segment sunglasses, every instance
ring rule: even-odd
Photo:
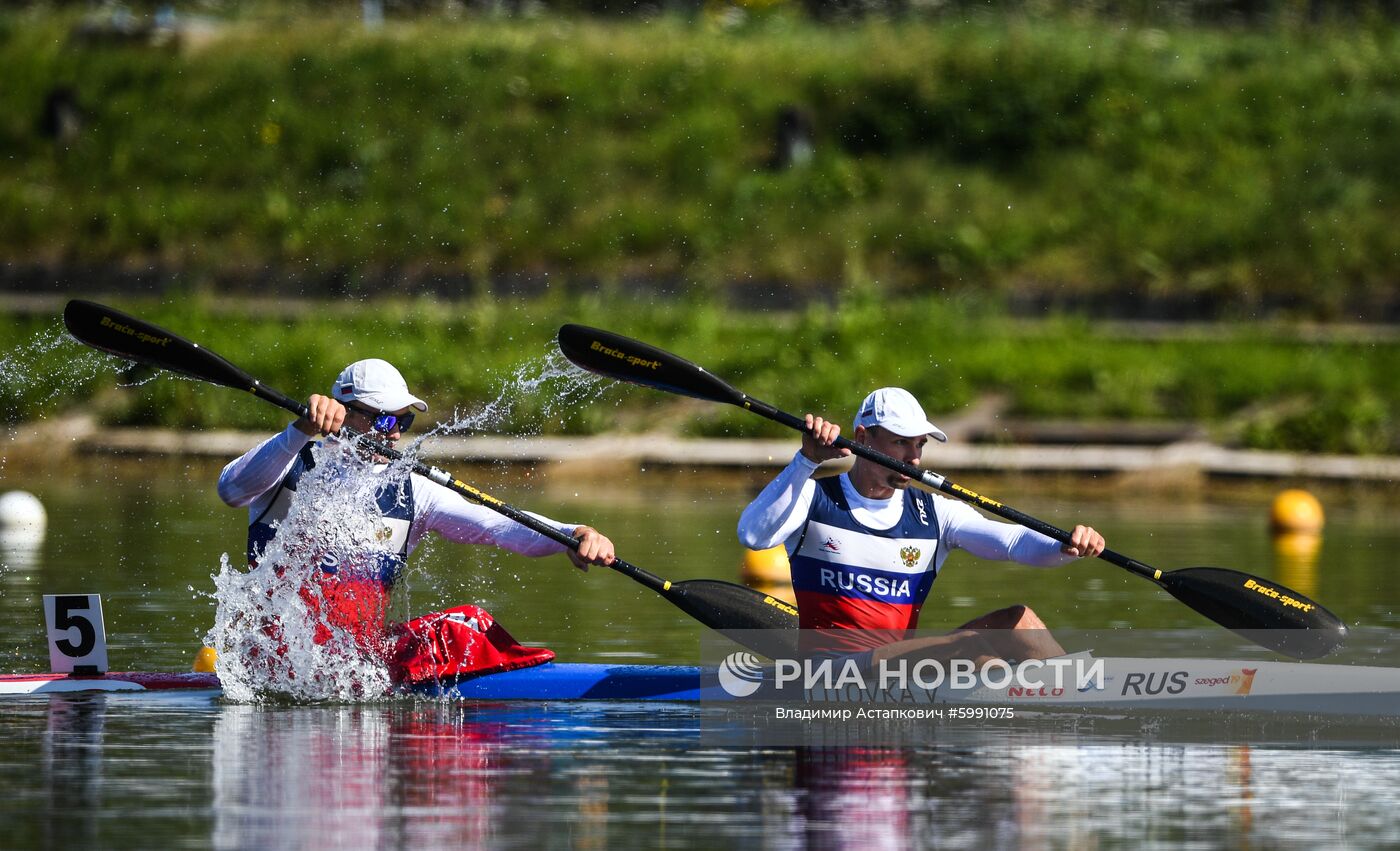
[[[415,418],[415,413],[393,414],[380,411],[357,405],[346,406],[371,419],[373,430],[382,434],[390,434],[396,429],[402,433],[409,432]]]

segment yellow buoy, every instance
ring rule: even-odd
[[[1287,532],[1317,534],[1321,533],[1324,523],[1324,513],[1320,502],[1309,492],[1299,489],[1289,489],[1278,494],[1273,503],[1271,513],[1271,527],[1276,532]]]
[[[206,673],[214,673],[216,669],[217,657],[217,653],[215,649],[204,645],[196,654],[192,669],[195,672]]]
[[[741,574],[746,581],[762,584],[779,584],[791,582],[790,565],[785,547],[781,544],[761,551],[745,549]]]

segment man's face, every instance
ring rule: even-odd
[[[402,424],[404,418],[410,416],[410,408],[404,408],[397,411],[380,412],[352,402],[346,405],[346,414],[345,425],[362,434],[370,434],[385,441],[391,446],[401,438],[404,428]],[[392,415],[394,421],[387,431],[375,427],[377,422],[384,414]]]
[[[857,429],[856,440],[865,444],[871,448],[895,459],[917,467],[921,464],[922,453],[929,440],[927,435],[905,437],[881,427],[876,426],[867,428],[863,427]],[[889,487],[900,489],[906,488],[910,481],[908,477],[894,471],[880,468],[881,482]]]

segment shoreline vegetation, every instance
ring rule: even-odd
[[[164,42],[93,36],[78,8],[40,4],[0,11],[0,66],[7,68],[0,165],[0,287],[26,292],[96,286],[136,294],[243,293],[359,298],[384,290],[454,299],[608,288],[749,306],[834,303],[850,288],[881,291],[893,303],[918,295],[972,296],[1031,315],[1062,308],[1102,316],[1247,320],[1262,315],[1357,322],[1400,318],[1400,178],[1390,145],[1400,121],[1400,25],[1382,16],[1258,25],[1132,24],[1086,8],[1035,15],[1024,9],[821,25],[784,12],[784,4],[742,4],[746,14],[597,19],[553,13],[529,20],[470,13],[393,17],[376,29],[363,26],[357,4],[202,5],[225,13]]]
[[[813,409],[845,422],[851,405],[875,386],[904,385],[922,399],[932,419],[989,443],[1038,442],[1016,424],[1037,423],[1041,441],[1059,422],[1072,437],[1099,429],[1105,434],[1137,431],[1145,443],[1200,439],[1223,447],[1331,454],[1382,455],[1400,452],[1400,339],[1387,335],[1311,335],[1307,326],[1217,322],[1170,335],[1151,335],[1074,315],[1027,321],[967,298],[919,297],[891,301],[877,292],[854,289],[833,304],[786,312],[740,312],[700,300],[638,302],[604,295],[503,300],[388,299],[327,303],[322,311],[264,311],[236,300],[100,298],[221,353],[264,382],[298,398],[321,391],[349,360],[380,356],[395,363],[433,407],[429,421],[459,421],[469,434],[528,435],[671,434],[680,437],[788,437],[783,428],[735,409],[604,382],[568,368],[552,342],[560,324],[571,322],[608,328],[688,357],[751,395],[796,412]],[[51,312],[9,311],[0,322],[0,402],[8,425],[83,413],[111,426],[264,430],[281,421],[282,413],[241,393],[131,367],[87,349],[65,335],[57,307]]]
[[[523,435],[671,434],[682,437],[776,437],[782,429],[736,410],[559,376],[551,338],[564,321],[601,326],[654,343],[698,362],[758,398],[840,419],[873,386],[906,385],[937,421],[961,422],[982,441],[1020,443],[1016,422],[1196,435],[1221,447],[1364,456],[1400,453],[1400,178],[1390,144],[1400,129],[1400,24],[1380,14],[1314,21],[1297,3],[1252,20],[1193,24],[1190,16],[1132,21],[1086,5],[1002,8],[814,23],[789,3],[743,3],[652,17],[510,16],[393,2],[382,26],[365,27],[358,3],[174,3],[168,39],[113,30],[119,5],[20,4],[0,10],[0,66],[8,71],[0,140],[0,401],[7,426],[90,411],[107,426],[264,430],[279,414],[239,394],[112,364],[63,337],[58,316],[63,298],[93,293],[218,351],[294,397],[323,389],[349,358],[382,356],[396,363],[443,417],[465,419],[474,432]],[[1152,330],[1118,318],[1197,321]],[[154,6],[133,5],[135,21],[154,21]],[[52,311],[18,304],[50,297]]]

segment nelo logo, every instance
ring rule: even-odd
[[[747,697],[755,693],[763,682],[763,667],[758,658],[751,653],[736,651],[725,658],[718,668],[718,677],[721,687],[730,695],[737,698]]]

